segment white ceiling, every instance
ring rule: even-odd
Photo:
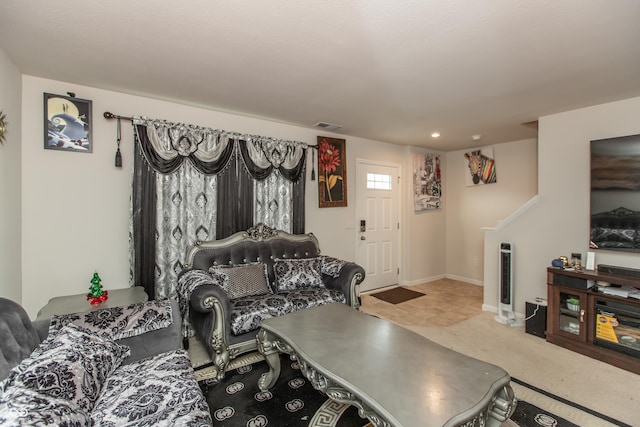
[[[0,5],[0,46],[24,74],[172,101],[309,127],[320,121],[344,126],[337,133],[400,144],[421,146],[446,151],[535,137],[535,128],[521,125],[544,115],[640,95],[640,0],[333,0],[315,1],[293,0],[112,0],[108,1],[72,0],[1,0]],[[115,113],[125,115],[142,114],[123,105]],[[429,136],[435,130],[443,135],[437,140]],[[481,141],[471,141],[474,134],[483,134]]]

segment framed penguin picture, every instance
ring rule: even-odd
[[[92,101],[77,98],[73,96],[67,96],[44,93],[44,149],[92,153]]]

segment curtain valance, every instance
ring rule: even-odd
[[[244,134],[161,120],[153,120],[143,117],[133,116],[133,122],[136,133],[144,132],[146,137],[137,136],[139,141],[148,140],[148,144],[140,144],[145,158],[151,167],[158,172],[165,174],[174,172],[188,159],[199,172],[207,175],[218,174],[226,167],[232,156],[236,145],[242,157],[244,165],[254,179],[263,180],[271,174],[274,168],[278,169],[285,179],[295,182],[302,176],[306,158],[307,143],[283,140],[267,137]]]

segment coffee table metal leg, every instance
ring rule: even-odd
[[[486,427],[500,427],[504,421],[505,421],[514,413],[517,401],[514,391],[510,385],[505,385],[500,391],[496,393],[487,411],[488,418],[486,421]]]
[[[270,335],[265,330],[260,330],[257,337],[258,347],[259,352],[263,355],[269,367],[269,371],[261,375],[258,384],[261,391],[265,391],[273,387],[279,377],[281,368],[280,359],[280,353],[277,345]]]

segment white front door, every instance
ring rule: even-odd
[[[360,286],[360,292],[397,284],[399,273],[398,267],[399,249],[399,186],[400,166],[358,159],[356,166],[357,183],[356,190],[356,246],[357,262],[365,269],[366,275],[364,282]]]

